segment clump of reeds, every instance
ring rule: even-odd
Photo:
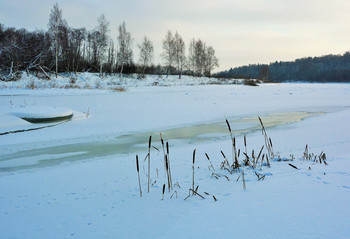
[[[326,154],[322,151],[318,157],[319,158],[319,162],[322,163],[322,162],[326,165],[327,165],[326,160]]]
[[[229,123],[227,119],[226,118],[226,123],[228,127],[230,134],[230,135],[232,142],[232,153],[233,163],[232,165],[234,169],[238,169],[240,166],[239,162],[238,161],[236,145],[235,137],[233,137],[232,131]]]
[[[313,154],[315,153],[309,153],[309,151],[308,144],[306,144],[304,152],[302,158],[304,160],[313,161],[313,162],[322,164],[323,162],[326,165],[328,165],[326,161],[326,155],[323,151],[318,155]]]
[[[262,127],[262,133],[264,137],[265,141],[265,145],[268,152],[270,158],[275,158],[274,152],[273,151],[273,147],[271,138],[268,136],[264,125],[263,124],[263,123],[260,117],[258,117],[259,120]]]
[[[302,159],[303,158],[305,160],[310,160],[310,157],[308,151],[308,144],[306,144],[305,149],[303,155]]]

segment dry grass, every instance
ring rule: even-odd
[[[119,86],[120,87],[115,87],[111,88],[112,91],[117,92],[126,92],[126,88]]]

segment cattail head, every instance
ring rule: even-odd
[[[161,144],[164,145],[164,140],[163,142],[162,134],[160,132]]]
[[[167,154],[169,154],[169,145],[167,141],[166,144]]]
[[[221,151],[222,156],[225,158],[226,158],[225,153],[224,155],[223,151]]]
[[[169,167],[168,161],[168,159],[167,155],[165,155],[165,159],[166,163],[165,162],[166,170],[167,172]]]
[[[136,155],[136,160],[137,172],[139,172],[139,166],[138,155]]]
[[[193,164],[195,164],[195,157],[196,149],[194,149],[193,154]]]
[[[149,150],[151,147],[151,140],[152,136],[150,136],[149,139]]]
[[[227,119],[226,118],[226,122],[230,132],[232,132],[231,129],[230,125]]]
[[[246,135],[244,135],[244,144],[246,148]]]
[[[206,156],[209,161],[210,161],[210,159],[207,153],[205,153]]]

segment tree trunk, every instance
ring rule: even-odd
[[[170,64],[167,69],[167,74],[166,78],[168,78],[170,69]]]
[[[10,70],[9,77],[12,78],[13,65],[13,61],[12,60]]]
[[[124,63],[122,63],[121,69],[119,77],[121,78],[122,76],[123,69]]]
[[[55,53],[56,67],[55,71],[56,77],[57,79],[58,73],[58,43],[56,38],[56,47],[55,51],[56,49]]]
[[[142,74],[142,78],[146,77],[145,76],[145,64],[143,67]]]

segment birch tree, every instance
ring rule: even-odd
[[[142,77],[144,77],[145,69],[146,67],[150,65],[153,59],[153,52],[154,50],[152,42],[146,37],[145,36],[143,41],[140,46],[139,44],[138,46],[140,50],[140,55],[139,62],[142,66]]]
[[[181,36],[176,32],[175,36],[174,37],[174,43],[175,61],[176,65],[179,72],[179,79],[181,79],[183,68],[185,67],[186,63],[185,48],[185,44]]]
[[[122,75],[123,69],[126,64],[131,64],[132,62],[133,51],[132,50],[132,38],[130,32],[128,32],[127,33],[125,21],[119,26],[118,31],[119,31],[118,40],[118,54],[117,52],[118,63],[120,66],[120,78]]]
[[[98,19],[98,24],[95,31],[97,32],[97,36],[96,41],[97,39],[97,45],[98,49],[97,52],[97,56],[98,62],[100,66],[100,75],[102,78],[103,73],[102,71],[103,63],[105,62],[107,46],[108,46],[109,36],[108,37],[109,27],[109,23],[106,19],[104,14],[102,14]]]
[[[53,45],[55,57],[55,69],[56,77],[57,77],[58,72],[58,68],[59,48],[59,42],[62,29],[67,25],[66,21],[62,18],[62,11],[59,7],[57,3],[55,3],[51,12],[48,27],[50,36],[53,42]]]
[[[219,66],[218,60],[216,56],[215,55],[215,51],[212,46],[210,46],[205,49],[204,60],[204,72],[206,76],[211,77],[211,72],[214,68]]]
[[[195,73],[196,60],[194,59],[196,58],[194,49],[196,41],[194,40],[196,39],[192,39],[190,42],[188,52],[188,57],[187,61],[188,63],[187,65],[188,69],[192,72],[192,76],[194,72]]]
[[[174,63],[175,59],[175,49],[174,38],[171,32],[172,31],[168,31],[165,38],[162,43],[163,47],[163,51],[161,55],[162,58],[164,62],[167,67],[167,78],[169,74],[169,72]]]

